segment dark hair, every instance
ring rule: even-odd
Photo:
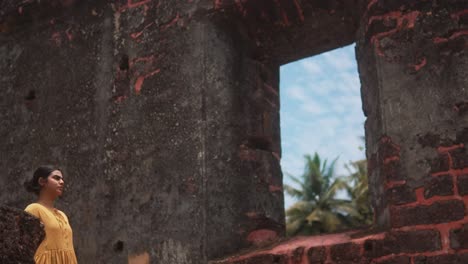
[[[39,178],[42,178],[47,179],[48,177],[53,171],[58,170],[60,171],[60,169],[57,169],[45,166],[40,166],[42,167],[37,168],[34,173],[32,179],[24,182],[24,186],[26,190],[26,191],[34,193],[38,196],[40,194],[41,186],[39,183]]]

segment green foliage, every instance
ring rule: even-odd
[[[347,182],[346,191],[358,213],[356,216],[351,219],[352,223],[352,227],[357,227],[372,224],[373,218],[373,213],[372,209],[370,205],[368,183],[367,164],[367,160],[361,160],[345,165],[350,175],[346,177]]]
[[[292,175],[288,175],[292,182],[297,183],[297,188],[287,185],[284,186],[285,192],[298,201],[286,210],[287,235],[291,236],[300,235],[311,235],[338,231],[346,228],[350,228],[372,223],[372,212],[368,203],[368,196],[366,162],[365,160],[350,163],[347,168],[351,175],[343,177],[336,177],[334,174],[334,169],[337,158],[329,164],[327,159],[322,160],[316,152],[312,158],[310,155],[305,155],[305,169],[303,174],[298,177]],[[336,193],[341,190],[346,191],[350,199],[340,199],[336,198]]]

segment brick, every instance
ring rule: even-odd
[[[431,179],[425,186],[424,196],[426,199],[429,198],[436,196],[444,196],[453,195],[453,188],[454,186],[453,181],[453,177],[450,175],[440,175],[442,176],[438,176],[431,178]]]
[[[468,249],[468,224],[465,224],[462,228],[453,230],[451,230],[450,235],[450,244],[453,249]]]
[[[397,19],[393,18],[395,19],[379,20],[375,20],[370,24],[365,37],[367,39],[371,39],[372,35],[376,34],[376,32],[383,32],[391,30],[395,28],[397,23]]]
[[[364,242],[364,255],[369,258],[376,258],[392,254],[409,253],[414,253],[436,251],[441,249],[440,233],[436,230],[417,230],[413,231],[396,231],[387,233],[384,239],[369,239]]]
[[[414,263],[415,264],[464,264],[468,263],[468,254],[466,253],[464,254],[447,254],[435,256],[424,256],[416,257]]]
[[[397,256],[399,257],[394,257],[387,259],[375,262],[375,264],[411,264],[411,258],[407,256]]]
[[[308,263],[311,264],[324,264],[326,260],[327,256],[326,255],[325,247],[313,247],[309,249],[307,253],[308,259]]]
[[[389,202],[394,205],[399,205],[414,202],[416,201],[416,196],[414,190],[412,189],[406,185],[400,185],[402,186],[398,186],[388,189],[386,192],[387,197]]]
[[[217,264],[273,264],[271,263],[278,264],[287,264],[288,262],[287,256],[283,255],[265,254],[261,255],[259,255],[251,257],[241,260],[237,260],[231,261],[233,260],[227,260],[219,262],[214,262]]]
[[[304,247],[299,247],[294,250],[293,251],[291,255],[289,263],[292,264],[301,264],[303,260]]]
[[[379,144],[379,156],[382,161],[387,158],[397,156],[399,156],[400,152],[399,146],[392,142],[391,138],[386,136],[384,136],[381,140]]]
[[[258,229],[249,233],[249,234],[246,239],[251,243],[254,245],[260,246],[260,245],[273,241],[277,238],[278,234],[275,230],[267,229]]]
[[[333,245],[330,250],[331,259],[338,263],[340,263],[344,261],[353,261],[356,263],[361,257],[360,250],[360,246],[359,244],[351,243],[347,243],[343,244]]]
[[[425,205],[406,207],[397,207],[392,209],[391,216],[392,227],[398,227],[416,225],[429,224],[444,223],[463,219],[465,214],[465,209],[463,201],[457,200],[451,200],[447,201],[442,201],[436,202],[431,205]]]
[[[460,195],[468,195],[468,175],[459,175],[457,181],[458,190]]]
[[[455,169],[460,169],[467,168],[468,166],[468,154],[465,148],[459,148],[461,149],[457,149],[450,151],[450,156],[451,154],[453,165],[451,166]]]
[[[450,165],[448,155],[446,154],[439,154],[437,158],[435,158],[430,161],[431,173],[444,172],[449,170],[450,169]]]

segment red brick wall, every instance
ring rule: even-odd
[[[443,1],[395,1],[371,0],[362,2],[362,19],[357,38],[357,55],[362,86],[363,107],[366,118],[366,143],[370,188],[375,215],[374,226],[369,230],[322,236],[297,238],[265,248],[218,261],[213,263],[257,263],[311,263],[316,264],[351,263],[398,264],[429,264],[436,263],[459,264],[468,263],[468,120],[466,108],[468,99],[466,74],[468,70],[468,2],[459,0]]]
[[[366,120],[366,142],[372,203],[376,213],[375,228],[370,231],[305,238],[286,242],[266,251],[258,250],[238,258],[230,258],[223,263],[466,263],[466,234],[467,157],[468,132],[467,60],[468,13],[466,0],[252,0],[178,1],[174,0],[64,1],[26,1],[6,0],[0,2],[1,70],[4,78],[0,78],[1,95],[0,164],[7,169],[0,179],[0,197],[5,203],[20,207],[28,203],[20,184],[34,164],[59,163],[66,170],[73,187],[62,202],[76,222],[74,226],[78,258],[85,263],[121,263],[130,255],[148,252],[150,259],[160,263],[199,263],[282,235],[284,218],[281,185],[278,103],[279,65],[349,44],[357,38],[357,54]]]

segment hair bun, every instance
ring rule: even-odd
[[[32,179],[28,181],[28,180],[23,183],[24,188],[25,186],[26,191],[35,193],[35,194],[39,195],[41,188],[39,181],[40,178],[47,179],[47,177],[55,170],[59,170],[50,167],[44,166],[37,168],[33,174],[33,175]]]
[[[26,180],[23,184],[23,185],[27,192],[35,193],[36,191],[36,187],[35,189],[31,181],[30,180]]]

